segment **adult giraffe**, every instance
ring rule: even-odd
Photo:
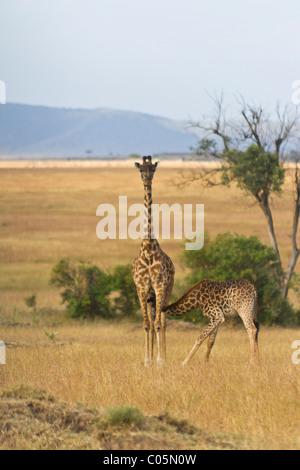
[[[156,333],[158,353],[157,358],[158,364],[163,364],[166,359],[166,316],[162,311],[163,307],[167,306],[171,296],[174,280],[175,268],[170,258],[162,251],[158,242],[154,236],[152,228],[152,182],[158,163],[153,164],[151,156],[143,157],[143,164],[135,163],[135,165],[140,171],[144,187],[144,203],[147,216],[147,231],[142,242],[140,251],[132,266],[134,282],[135,282],[143,314],[143,327],[145,331],[145,366],[151,366],[153,358],[153,349],[154,333]]]

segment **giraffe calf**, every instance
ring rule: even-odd
[[[196,308],[201,308],[204,316],[208,317],[210,321],[209,324],[198,338],[194,346],[183,363],[183,365],[187,364],[194,355],[202,343],[208,338],[208,346],[206,356],[206,360],[208,361],[219,327],[227,318],[232,317],[239,316],[243,322],[250,340],[251,354],[251,362],[258,358],[258,337],[259,325],[257,322],[257,293],[255,287],[248,281],[244,279],[237,279],[239,280],[215,281],[204,280],[199,282],[190,289],[179,299],[162,310],[166,315],[173,316],[183,315]]]

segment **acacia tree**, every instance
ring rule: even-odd
[[[187,174],[182,174],[180,184],[203,180],[207,186],[228,185],[234,182],[244,191],[254,199],[261,209],[266,219],[271,245],[276,253],[279,265],[283,268],[275,230],[272,209],[270,203],[272,196],[279,194],[282,190],[286,175],[284,164],[286,157],[286,147],[297,141],[297,127],[299,116],[297,107],[293,105],[287,105],[283,108],[278,104],[275,111],[275,115],[271,118],[262,106],[246,103],[243,98],[238,99],[239,114],[237,119],[227,120],[223,94],[213,97],[214,107],[214,113],[211,119],[205,119],[200,122],[190,122],[190,127],[196,128],[202,132],[196,154],[202,158],[213,159],[220,163],[212,168],[202,168],[198,171],[192,170]],[[291,232],[292,252],[288,267],[285,273],[283,289],[283,296],[287,297],[290,284],[300,252],[297,242],[297,237],[300,209],[300,177],[298,165],[298,153],[294,152],[295,165],[294,170],[294,186],[295,190],[293,219]]]

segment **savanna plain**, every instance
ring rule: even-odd
[[[96,210],[99,204],[112,203],[118,209],[118,196],[128,196],[128,205],[143,202],[143,188],[140,176],[132,163],[132,167],[0,168],[0,339],[6,343],[7,364],[0,366],[0,449],[281,449],[300,449],[300,366],[292,363],[292,343],[300,338],[300,330],[262,326],[259,338],[261,360],[259,365],[249,366],[250,350],[247,336],[242,325],[226,324],[220,329],[209,365],[204,362],[205,342],[187,367],[182,367],[181,363],[193,345],[201,326],[169,319],[167,331],[167,364],[163,367],[144,368],[144,339],[141,321],[76,320],[68,318],[58,290],[49,283],[52,267],[62,258],[88,261],[106,270],[117,264],[132,263],[139,250],[140,240],[99,240],[96,236]],[[197,183],[179,189],[174,183],[179,175],[180,169],[162,163],[153,181],[153,203],[205,204],[205,228],[211,236],[227,231],[258,236],[263,242],[268,243],[267,227],[260,211],[238,188],[217,187],[208,189]],[[292,179],[288,176],[283,193],[272,202],[278,239],[285,267],[290,254],[290,234],[293,194]],[[179,258],[184,248],[183,242],[171,240],[161,240],[161,248],[174,260],[177,281],[185,274]],[[34,311],[24,304],[24,298],[36,294],[37,305]],[[291,292],[291,300],[298,305],[297,295]]]

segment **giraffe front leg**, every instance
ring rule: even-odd
[[[152,364],[150,353],[150,347],[149,336],[150,326],[147,311],[147,299],[145,298],[141,298],[140,296],[140,301],[142,309],[143,315],[143,327],[145,334],[145,357],[144,361],[145,367],[150,367]]]
[[[162,312],[161,315],[161,343],[162,359],[165,364],[166,360],[166,314]]]
[[[198,349],[205,340],[208,337],[213,333],[215,329],[219,327],[219,325],[225,321],[223,316],[221,317],[214,318],[209,324],[203,332],[198,338],[196,341],[194,346],[182,364],[184,366],[190,361]]]
[[[157,360],[158,365],[162,365],[164,364],[164,360],[162,352],[162,332],[161,315],[161,311],[163,306],[162,303],[162,293],[156,291],[156,316],[154,324],[155,332],[156,332],[157,344],[158,351]],[[164,328],[163,334],[165,334],[165,330]]]
[[[155,296],[154,298],[148,299],[147,304],[148,312],[149,328],[149,357],[151,365],[152,365],[153,357],[154,337],[155,332],[154,328],[155,314]]]

